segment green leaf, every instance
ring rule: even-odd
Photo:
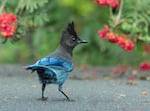
[[[41,7],[43,7],[47,2],[48,4],[48,0],[20,0],[17,8],[17,11],[19,11],[19,9],[24,9],[24,8],[31,13],[35,10]]]

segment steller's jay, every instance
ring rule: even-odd
[[[47,100],[46,96],[45,98],[44,95],[44,91],[47,84],[58,84],[58,90],[65,96],[67,100],[70,100],[68,96],[63,92],[62,87],[63,84],[68,77],[71,72],[73,69],[73,62],[72,58],[73,54],[73,50],[78,44],[83,43],[87,43],[87,41],[85,40],[81,40],[78,36],[74,28],[74,23],[72,22],[68,24],[68,25],[62,34],[62,36],[60,42],[60,43],[56,49],[56,50],[49,54],[48,56],[41,59],[36,62],[35,64],[26,66],[25,67],[26,70],[32,70],[32,72],[36,71],[38,75],[39,79],[42,84],[42,96],[41,100]]]

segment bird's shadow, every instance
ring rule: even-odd
[[[68,99],[56,98],[49,100],[51,99],[41,100],[43,99],[39,98],[36,100],[46,102],[50,100],[51,101],[56,102],[75,102],[75,100],[74,99],[66,100]]]
[[[52,99],[51,101],[58,102],[75,102],[75,100],[73,99],[69,99],[71,100],[57,98],[58,99],[54,98],[56,99]]]

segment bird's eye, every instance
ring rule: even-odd
[[[76,41],[76,38],[74,37],[72,37],[72,41]]]

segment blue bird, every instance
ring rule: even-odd
[[[68,96],[63,92],[62,87],[62,86],[72,71],[73,69],[73,59],[72,61],[73,53],[73,49],[79,44],[83,43],[87,43],[87,41],[85,40],[80,39],[77,34],[74,28],[74,24],[72,21],[70,24],[69,22],[65,30],[63,31],[60,42],[58,46],[55,51],[54,51],[47,56],[37,61],[35,64],[26,66],[25,67],[26,70],[31,70],[32,72],[36,71],[38,75],[40,81],[42,85],[42,96],[41,100],[47,100],[47,97],[44,96],[44,91],[47,84],[58,84],[58,91],[59,91],[65,96],[67,100],[70,100]]]

